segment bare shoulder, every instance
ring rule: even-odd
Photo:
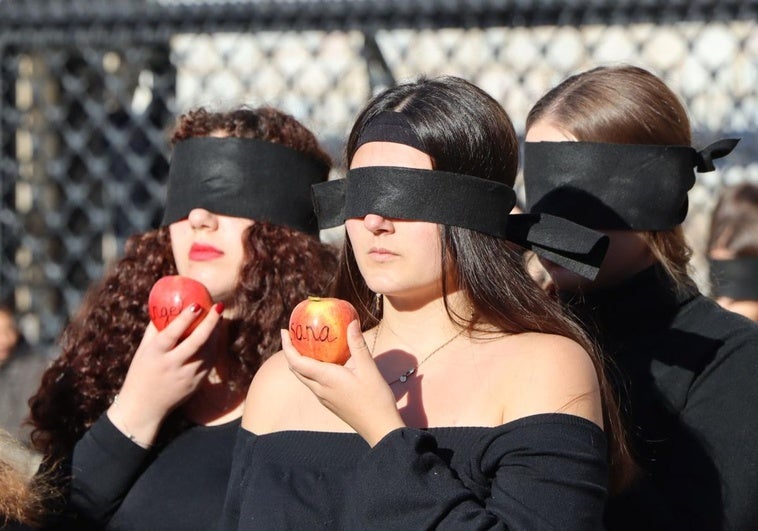
[[[524,333],[508,337],[517,347],[515,355],[531,365],[547,364],[552,367],[556,364],[588,368],[594,373],[594,367],[590,355],[584,347],[572,339],[561,335],[540,333]]]
[[[268,432],[267,428],[285,406],[288,394],[296,389],[295,384],[299,384],[290,371],[283,351],[279,351],[263,363],[256,373],[250,385],[246,398],[242,426],[247,429],[256,433]]]
[[[507,378],[510,385],[505,390],[506,395],[505,420],[513,420],[524,416],[543,413],[567,413],[584,417],[602,426],[602,411],[597,368],[587,350],[574,340],[559,335],[535,333],[525,333],[503,339],[502,347],[508,349]]]

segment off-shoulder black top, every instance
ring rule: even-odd
[[[608,479],[606,439],[601,429],[587,419],[565,414],[540,414],[519,419],[498,427],[447,427],[423,429],[402,428],[391,432],[372,449],[358,434],[303,431],[282,431],[258,436],[241,428],[238,437],[220,530],[284,529],[405,530],[443,529],[466,530],[498,529],[521,530],[559,529],[563,531],[600,530]]]

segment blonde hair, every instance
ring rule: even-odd
[[[49,478],[43,474],[37,474],[37,469],[42,457],[24,446],[7,432],[0,430],[0,528],[13,523],[19,523],[31,526],[42,525],[46,509],[46,503],[56,495]]]

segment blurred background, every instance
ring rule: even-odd
[[[662,76],[689,108],[697,148],[724,136],[743,138],[733,155],[717,163],[719,171],[700,175],[690,195],[690,214],[685,227],[696,253],[697,279],[706,279],[702,255],[711,209],[722,186],[758,179],[758,0],[501,0],[282,0],[278,1],[64,0],[0,0],[0,299],[14,302],[24,335],[33,344],[54,356],[56,339],[87,288],[121,252],[128,235],[156,227],[161,219],[168,150],[166,134],[176,115],[200,104],[216,110],[243,102],[279,106],[308,125],[341,164],[343,141],[357,112],[372,95],[387,86],[422,75],[456,74],[481,86],[504,105],[522,136],[527,109],[547,90],[572,73],[601,64],[633,63]]]

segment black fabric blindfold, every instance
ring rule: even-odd
[[[325,164],[302,153],[279,144],[254,139],[223,137],[197,137],[178,142],[174,148],[170,164],[165,210],[162,225],[167,225],[186,218],[193,208],[203,208],[218,214],[264,221],[289,227],[310,234],[318,234],[318,227],[311,199],[310,185],[327,179],[329,169]]]
[[[515,204],[515,193],[511,188],[501,183],[470,176],[447,172],[400,167],[371,166],[349,170],[345,178],[313,186],[315,205],[320,227],[325,228],[341,224],[346,219],[364,217],[368,214],[377,214],[387,218],[424,221],[461,227],[504,238],[506,233],[508,213]],[[328,195],[328,203],[321,199]]]
[[[711,290],[713,296],[722,297],[728,297],[735,300],[758,300],[758,255],[725,260],[709,259]]]
[[[313,185],[313,197],[320,228],[330,228],[343,223],[346,219],[363,217],[368,214],[376,214],[389,218],[424,221],[465,228],[512,241],[588,278],[594,278],[607,248],[608,237],[589,229],[548,215],[532,214],[508,215],[515,203],[515,192],[505,184],[472,176],[440,171],[393,167],[363,167],[348,171],[346,178]]]
[[[545,213],[566,218],[591,228],[606,230],[668,230],[678,225],[685,219],[688,208],[687,192],[695,183],[694,167],[701,172],[714,171],[713,160],[731,153],[739,139],[723,139],[712,144],[699,152],[689,146],[672,146],[617,144],[586,142],[526,142],[525,148],[524,178],[527,208],[530,213]]]
[[[406,116],[400,112],[388,111],[382,111],[370,120],[364,127],[359,135],[354,149],[357,150],[363,144],[371,142],[389,142],[403,144],[414,148],[426,153],[423,143],[416,133],[412,125]]]

